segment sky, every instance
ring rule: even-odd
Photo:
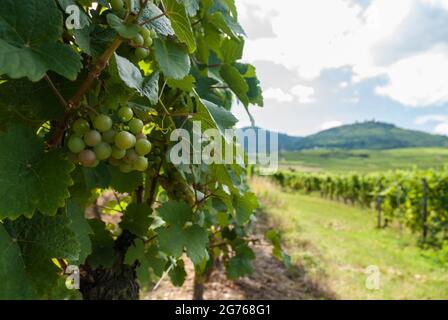
[[[257,126],[292,135],[306,135],[337,126],[367,120],[385,121],[401,127],[448,135],[448,0],[235,0],[239,14],[239,20],[247,35],[243,60],[255,66],[263,89],[265,107],[250,106],[250,110]],[[238,127],[251,124],[243,106],[237,106],[233,111],[239,120]]]

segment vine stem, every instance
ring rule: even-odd
[[[64,108],[68,109],[68,103],[56,87],[52,80],[51,79],[48,75],[49,74],[45,74],[44,77],[45,81],[46,80],[53,92],[56,96]]]

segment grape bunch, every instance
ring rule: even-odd
[[[139,61],[147,58],[150,54],[150,48],[153,43],[153,39],[157,37],[156,32],[152,29],[148,29],[144,26],[139,26],[139,32],[134,38],[130,39],[130,45],[135,48],[134,54]],[[123,0],[110,0],[111,7],[120,17],[124,17],[126,13],[125,6]]]
[[[96,167],[102,161],[108,161],[111,165],[118,166],[122,172],[141,171],[147,170],[148,166],[148,160],[145,156],[151,152],[152,146],[146,135],[142,132],[144,125],[143,121],[135,117],[131,108],[127,107],[121,107],[114,118],[120,119],[115,123],[109,115],[103,114],[98,114],[90,118],[91,121],[85,118],[79,118],[71,125],[71,132],[67,141],[67,147],[75,156],[75,161],[85,167]]]

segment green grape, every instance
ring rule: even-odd
[[[111,130],[104,132],[102,135],[102,140],[110,144],[113,144],[115,139],[116,131],[112,130]]]
[[[83,135],[88,131],[90,130],[90,126],[88,121],[84,119],[80,118],[75,121],[73,125],[73,131],[78,134]]]
[[[101,115],[96,116],[94,120],[93,121],[94,126],[97,130],[101,132],[105,132],[111,129],[112,127],[112,120],[109,116],[101,114]]]
[[[148,159],[142,156],[141,156],[136,159],[136,160],[133,164],[133,168],[138,171],[143,171],[147,170],[148,166]]]
[[[126,131],[120,131],[115,137],[115,144],[118,148],[123,149],[127,149],[131,148],[135,145],[136,141],[136,140],[135,136],[130,133]]]
[[[137,153],[136,153],[134,149],[130,149],[126,151],[126,155],[123,160],[127,163],[129,164],[133,164],[138,158],[139,157]]]
[[[151,33],[149,29],[143,26],[141,26],[139,32],[142,36],[144,39],[149,38],[151,38]]]
[[[81,165],[85,167],[89,167],[93,166],[96,162],[97,161],[95,153],[91,150],[87,149],[80,152],[78,158]]]
[[[142,35],[138,34],[132,39],[132,41],[133,45],[138,46],[142,46],[144,43],[144,39]]]
[[[146,139],[146,140],[148,139],[146,135],[144,133],[140,132],[141,133],[136,134],[136,139],[138,140],[142,139]]]
[[[76,136],[71,136],[69,139],[67,144],[70,151],[74,153],[78,153],[85,149],[85,144],[83,140],[80,137]]]
[[[119,117],[121,121],[126,122],[130,121],[133,117],[133,112],[131,108],[127,107],[121,107],[118,111],[118,117]]]
[[[135,56],[136,56],[138,60],[142,60],[148,57],[150,53],[149,49],[140,47],[135,49]]]
[[[129,164],[125,163],[121,163],[119,167],[120,171],[122,171],[124,173],[128,173],[132,171],[133,171],[133,166]]]
[[[98,160],[104,160],[108,159],[111,155],[112,154],[112,150],[111,146],[107,143],[106,142],[102,142],[100,143],[94,147],[94,151]]]
[[[121,0],[109,0],[109,4],[110,3],[113,10],[119,12],[124,9],[124,2]]]
[[[126,150],[125,149],[121,149],[115,146],[112,146],[112,152],[111,157],[115,159],[119,160],[125,157],[126,154]]]
[[[151,47],[153,43],[153,39],[150,37],[146,37],[144,40],[144,45],[147,47]],[[149,49],[148,51],[148,56],[149,54]]]
[[[148,154],[149,152],[150,154],[151,148],[152,146],[150,141],[145,139],[140,139],[136,141],[135,149],[138,155],[143,156]]]
[[[102,138],[100,133],[99,132],[95,130],[91,130],[84,135],[84,141],[86,145],[93,147],[98,144],[100,143]]]
[[[143,122],[140,119],[134,118],[128,123],[129,129],[133,134],[137,134],[141,132],[144,126]]]
[[[153,38],[153,39],[157,37],[157,33],[154,31],[156,30],[150,29],[151,38]]]

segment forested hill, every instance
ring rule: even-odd
[[[448,147],[448,137],[439,135],[434,135],[419,131],[399,128],[392,124],[373,121],[358,123],[346,125],[322,131],[312,135],[304,137],[296,137],[283,134],[279,134],[279,148],[282,150],[287,150],[291,151],[298,150],[320,148],[368,149],[389,149],[413,147]]]

